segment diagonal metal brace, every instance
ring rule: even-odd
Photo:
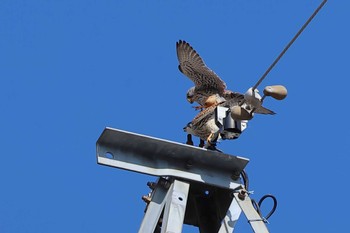
[[[250,198],[247,193],[236,193],[238,192],[234,193],[234,197],[240,207],[248,220],[248,222],[251,226],[254,232],[257,233],[269,233],[268,229],[265,224],[264,220],[258,213],[254,207]]]
[[[158,231],[161,225],[161,232],[181,233],[185,216],[187,200],[188,196],[189,188],[190,187],[189,183],[177,180],[172,181],[160,178],[152,194],[152,198],[150,203],[148,204],[145,215],[141,224],[139,231],[139,233],[154,233],[157,227]]]

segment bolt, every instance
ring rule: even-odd
[[[142,195],[142,199],[145,203],[146,201],[146,204],[149,204],[151,201],[151,197],[148,195],[144,195],[143,197]]]
[[[156,183],[154,182],[147,182],[147,186],[151,189],[154,190],[155,186],[156,188]]]
[[[246,191],[245,190],[241,190],[238,194],[238,198],[241,200],[244,200],[246,195]]]
[[[193,165],[193,161],[190,159],[189,159],[186,164],[186,168],[188,169],[192,167]]]

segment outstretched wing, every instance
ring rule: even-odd
[[[185,41],[180,40],[176,43],[177,55],[179,61],[179,65],[178,67],[181,72],[193,81],[195,85],[196,91],[222,94],[227,86],[224,81],[220,79],[220,77],[207,67],[202,59],[199,55],[190,45],[190,44]]]

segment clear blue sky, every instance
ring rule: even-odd
[[[254,84],[319,4],[321,0],[298,1],[292,0],[177,1],[87,0],[39,0],[35,1],[1,0],[0,5],[0,86],[1,128],[0,197],[0,232],[9,233],[104,232],[137,232],[143,216],[144,204],[140,197],[148,192],[147,181],[155,181],[153,177],[97,165],[95,154],[95,143],[103,129],[107,126],[184,143],[186,135],[181,128],[197,114],[186,101],[185,94],[192,83],[178,71],[175,44],[180,39],[188,41],[200,54],[208,66],[226,81],[229,89],[244,92]],[[278,197],[279,205],[268,226],[271,232],[347,232],[350,203],[347,201],[350,157],[350,142],[347,104],[349,80],[350,1],[329,1],[261,85],[284,84],[290,93],[284,101],[266,100],[265,105],[278,113],[274,116],[256,116],[239,139],[235,141],[223,141],[218,147],[227,153],[246,157],[251,160],[247,167],[254,199],[258,199],[268,192]],[[251,232],[248,224],[242,215],[236,232]],[[184,232],[197,232],[192,228],[186,227]]]

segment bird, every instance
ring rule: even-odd
[[[187,91],[186,97],[188,102],[192,103],[196,102],[200,105],[194,108],[202,110],[183,129],[187,134],[187,144],[194,145],[191,136],[197,136],[201,139],[200,147],[202,147],[205,140],[206,144],[205,147],[207,148],[216,150],[216,141],[220,138],[222,130],[221,126],[216,121],[215,110],[218,105],[229,108],[232,113],[235,106],[239,106],[245,110],[251,120],[253,113],[268,114],[274,114],[276,113],[262,106],[262,100],[255,97],[259,96],[256,88],[253,96],[249,91],[245,94],[228,90],[225,82],[212,70],[208,67],[200,56],[189,43],[183,40],[179,40],[176,44],[177,57],[179,62],[178,69],[194,83],[194,86]]]
[[[186,125],[183,129],[189,135],[197,136],[202,140],[206,142],[206,148],[216,150],[216,141],[220,138],[221,126],[216,123],[215,110],[217,106],[226,107],[230,109],[235,106],[239,106],[244,100],[244,96],[240,94],[235,98],[232,97],[228,100],[223,99],[223,98],[216,94],[208,97],[208,98],[213,104],[205,108],[195,116],[193,120]],[[234,95],[234,93],[231,94]]]
[[[235,92],[226,89],[227,87],[225,82],[212,70],[208,67],[200,56],[192,46],[187,42],[183,40],[179,40],[176,44],[177,57],[179,62],[178,69],[186,76],[191,80],[192,80],[195,85],[188,90],[186,96],[188,102],[192,104],[192,103],[196,102],[200,105],[195,107],[195,109],[201,109],[209,107],[215,104],[209,97],[216,95],[216,97],[220,97],[226,100],[234,99],[234,101],[238,101],[246,96],[245,95]],[[250,105],[251,101],[248,101],[246,105],[248,109],[254,109],[254,113],[267,114],[276,114],[271,110],[267,109],[260,105]]]
[[[200,106],[204,106],[204,104],[207,98],[212,95],[217,94],[221,96],[225,93],[226,84],[216,73],[206,66],[203,60],[198,53],[194,50],[190,44],[183,40],[179,40],[176,44],[177,57],[179,62],[178,69],[193,82],[196,86],[190,88],[187,92],[186,96],[188,102],[192,103],[197,102]]]
[[[209,107],[204,109],[196,115],[194,119],[190,122],[183,128],[185,132],[189,135],[197,136],[198,137],[205,142],[207,147],[214,147],[216,142],[218,138],[218,133],[220,130],[219,126],[216,124],[215,119],[215,105],[213,105]]]

